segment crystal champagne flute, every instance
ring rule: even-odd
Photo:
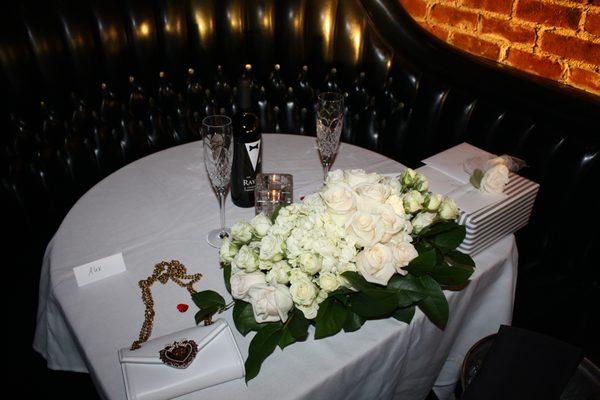
[[[231,120],[229,117],[222,115],[212,115],[203,119],[202,124],[202,130],[204,162],[209,179],[219,201],[220,211],[220,229],[216,229],[209,232],[207,238],[207,242],[214,247],[220,247],[222,239],[229,237],[229,230],[225,226],[225,200],[229,191],[233,153],[233,140]]]
[[[338,151],[343,120],[344,110],[344,97],[341,93],[335,92],[324,92],[319,94],[317,98],[316,111],[317,148],[323,169],[324,180],[325,180]]]

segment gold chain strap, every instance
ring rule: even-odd
[[[183,264],[176,260],[168,262],[164,261],[155,265],[153,274],[145,280],[140,280],[138,283],[142,291],[142,300],[145,306],[145,318],[139,334],[139,338],[132,343],[131,350],[135,350],[140,348],[142,343],[146,342],[150,337],[152,332],[155,313],[154,308],[154,303],[151,291],[151,287],[157,280],[162,284],[166,284],[170,279],[181,287],[186,288],[191,295],[197,292],[193,289],[193,285],[202,279],[202,273],[188,275],[186,268]]]

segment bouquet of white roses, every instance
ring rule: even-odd
[[[246,379],[250,380],[257,375],[264,360],[278,344],[281,348],[307,338],[309,325],[315,325],[315,339],[333,335],[342,330],[349,332],[359,329],[367,319],[393,317],[409,324],[417,306],[438,326],[444,327],[448,318],[448,306],[441,286],[458,286],[466,283],[475,265],[471,258],[455,250],[464,238],[465,228],[456,224],[458,209],[451,198],[428,192],[428,182],[424,176],[407,168],[400,176],[393,178],[361,170],[331,171],[322,189],[301,201],[279,209],[271,219],[261,213],[248,222],[238,222],[231,228],[232,240],[224,239],[220,253],[226,286],[234,299],[233,318],[237,328],[244,335],[252,331],[258,332],[251,343],[246,364]],[[200,309],[196,316],[197,323],[226,308],[225,300],[215,292],[205,291],[194,294],[193,299]]]

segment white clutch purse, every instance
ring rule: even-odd
[[[162,400],[179,396],[245,376],[244,362],[227,322],[220,319],[208,326],[198,326],[150,340],[136,350],[125,348],[118,351],[123,374],[128,400]],[[190,363],[186,368],[169,366],[172,360],[174,364],[180,363]],[[167,347],[177,341],[186,344],[177,348]]]

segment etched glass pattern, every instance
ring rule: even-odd
[[[334,160],[338,150],[343,121],[344,109],[344,102],[342,93],[330,92],[325,92],[318,95],[316,108],[317,146],[322,166],[323,166],[324,180]]]
[[[225,200],[229,189],[232,165],[233,153],[233,139],[231,121],[229,117],[221,115],[215,115],[204,118],[202,129],[204,163],[209,180],[219,200],[221,228],[209,232],[207,239],[208,243],[214,247],[220,247],[222,239],[227,238],[229,233],[225,226]]]

